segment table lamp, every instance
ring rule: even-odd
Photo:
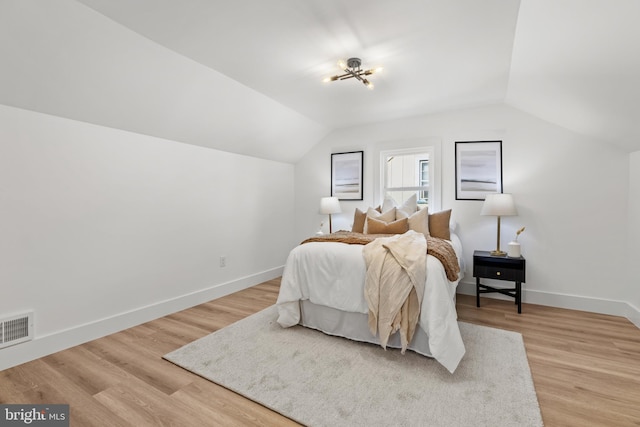
[[[506,252],[500,250],[500,221],[501,216],[514,216],[518,214],[515,205],[514,200],[512,195],[507,193],[493,193],[486,196],[483,206],[480,214],[484,216],[497,216],[497,246],[496,250],[492,251],[490,255],[499,256],[505,256]]]
[[[329,215],[329,233],[332,233],[332,228],[331,215],[333,214],[340,213],[341,211],[339,200],[337,197],[322,197],[321,200],[320,209],[320,213]]]

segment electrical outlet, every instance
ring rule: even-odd
[[[226,267],[226,256],[221,256],[219,260],[219,266],[222,267]]]

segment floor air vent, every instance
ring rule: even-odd
[[[23,314],[10,317],[4,319],[0,319],[0,348],[11,346],[23,342],[31,340],[33,337],[33,312]]]

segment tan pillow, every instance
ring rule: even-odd
[[[408,220],[409,229],[421,233],[425,235],[425,237],[429,236],[429,220],[428,209],[426,207],[408,216],[406,212],[399,209],[396,212],[396,218],[398,219],[407,218]]]
[[[393,222],[396,218],[396,208],[394,207],[388,211],[381,213],[376,210],[372,208],[367,209],[366,218],[372,218],[377,219],[381,221],[388,222]],[[368,233],[367,228],[368,224],[365,220],[364,233]]]
[[[403,234],[409,230],[408,219],[406,218],[394,221],[389,223],[369,217],[367,220],[367,224],[368,234]]]
[[[366,212],[363,212],[356,208],[354,214],[354,218],[352,228],[351,232],[355,232],[362,233],[364,232],[364,227],[366,219]]]
[[[443,239],[450,240],[450,230],[449,225],[451,213],[451,209],[447,210],[428,215],[428,224],[429,232],[431,236]]]

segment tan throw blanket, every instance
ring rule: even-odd
[[[443,239],[428,236],[427,239],[427,254],[434,256],[443,263],[448,280],[453,281],[457,280],[459,275],[460,270],[458,260],[455,252],[450,243]],[[313,242],[337,242],[349,244],[358,244],[365,245],[372,242],[378,238],[390,237],[394,235],[368,234],[344,231],[339,231],[328,235],[317,236],[304,240],[301,244]]]
[[[426,255],[427,243],[423,234],[411,230],[406,233],[377,239],[364,247],[363,252],[366,264],[365,295],[369,310],[368,326],[373,334],[379,333],[380,344],[385,349],[390,336],[398,330],[400,333],[402,351],[403,355],[409,343],[413,337],[420,314],[421,303],[423,298],[426,279]]]

